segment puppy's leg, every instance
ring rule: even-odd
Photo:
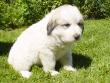
[[[33,74],[29,71],[20,71],[21,75],[25,78],[28,78]]]
[[[54,76],[60,73],[56,71],[55,68],[56,61],[55,60],[55,56],[54,55],[50,53],[51,54],[47,53],[49,54],[41,54],[40,57],[41,62],[43,66],[43,70],[47,73],[49,72],[52,76]]]
[[[68,53],[66,54],[68,55],[63,56],[60,60],[61,64],[62,64],[64,69],[68,71],[76,71],[76,69],[72,67],[72,53],[70,52]]]
[[[15,70],[19,72],[24,78],[28,78],[33,74],[29,71],[32,65],[31,63],[26,63],[24,60],[24,63],[20,63],[15,66],[14,65]],[[22,61],[21,60],[21,62],[22,62]]]

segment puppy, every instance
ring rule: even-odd
[[[71,51],[72,43],[80,38],[82,34],[83,30],[83,17],[82,15],[76,6],[67,5],[63,5],[53,10],[43,18],[43,19],[36,23],[31,26],[27,29],[18,37],[16,41],[11,48],[8,59],[8,63],[17,71],[23,76],[23,77],[28,78],[31,76],[30,68],[31,68],[33,64],[40,65],[42,65],[45,72],[49,72],[52,76],[59,74],[59,72],[55,70],[56,61],[59,61],[63,66],[65,70],[71,71],[75,71],[77,70],[72,67],[72,53]]]

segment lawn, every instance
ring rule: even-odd
[[[89,20],[85,21],[85,30],[81,40],[79,41],[74,44],[73,53],[73,63],[77,70],[76,72],[70,72],[66,71],[62,68],[59,68],[60,75],[56,76],[57,77],[52,77],[48,74],[45,74],[42,69],[42,68],[35,66],[32,67],[32,70],[33,74],[31,78],[27,79],[22,78],[18,73],[19,72],[15,72],[12,67],[9,66],[7,62],[8,53],[10,49],[11,46],[16,39],[17,37],[25,28],[18,29],[10,31],[8,31],[0,30],[0,83],[110,83],[110,19],[103,19],[101,20]]]

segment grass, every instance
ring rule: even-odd
[[[85,30],[82,38],[79,42],[75,43],[73,50],[73,63],[77,70],[76,72],[68,72],[64,70],[61,68],[59,69],[60,75],[56,76],[57,77],[52,77],[48,74],[45,74],[42,69],[42,68],[35,66],[32,67],[32,70],[33,74],[31,78],[27,79],[22,78],[19,74],[10,67],[7,62],[8,53],[11,46],[16,39],[19,34],[25,29],[23,28],[10,31],[6,31],[0,30],[0,83],[109,83],[110,81],[110,19],[104,19],[102,20],[89,20],[85,21]]]

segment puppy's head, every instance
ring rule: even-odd
[[[78,40],[81,36],[84,28],[83,23],[83,17],[82,15],[76,6],[66,5],[62,5],[64,6],[61,6],[52,11],[51,14],[52,15],[49,22],[48,21],[47,30],[47,35],[50,36],[52,35],[55,36],[59,37],[63,42],[73,42],[74,40]]]

